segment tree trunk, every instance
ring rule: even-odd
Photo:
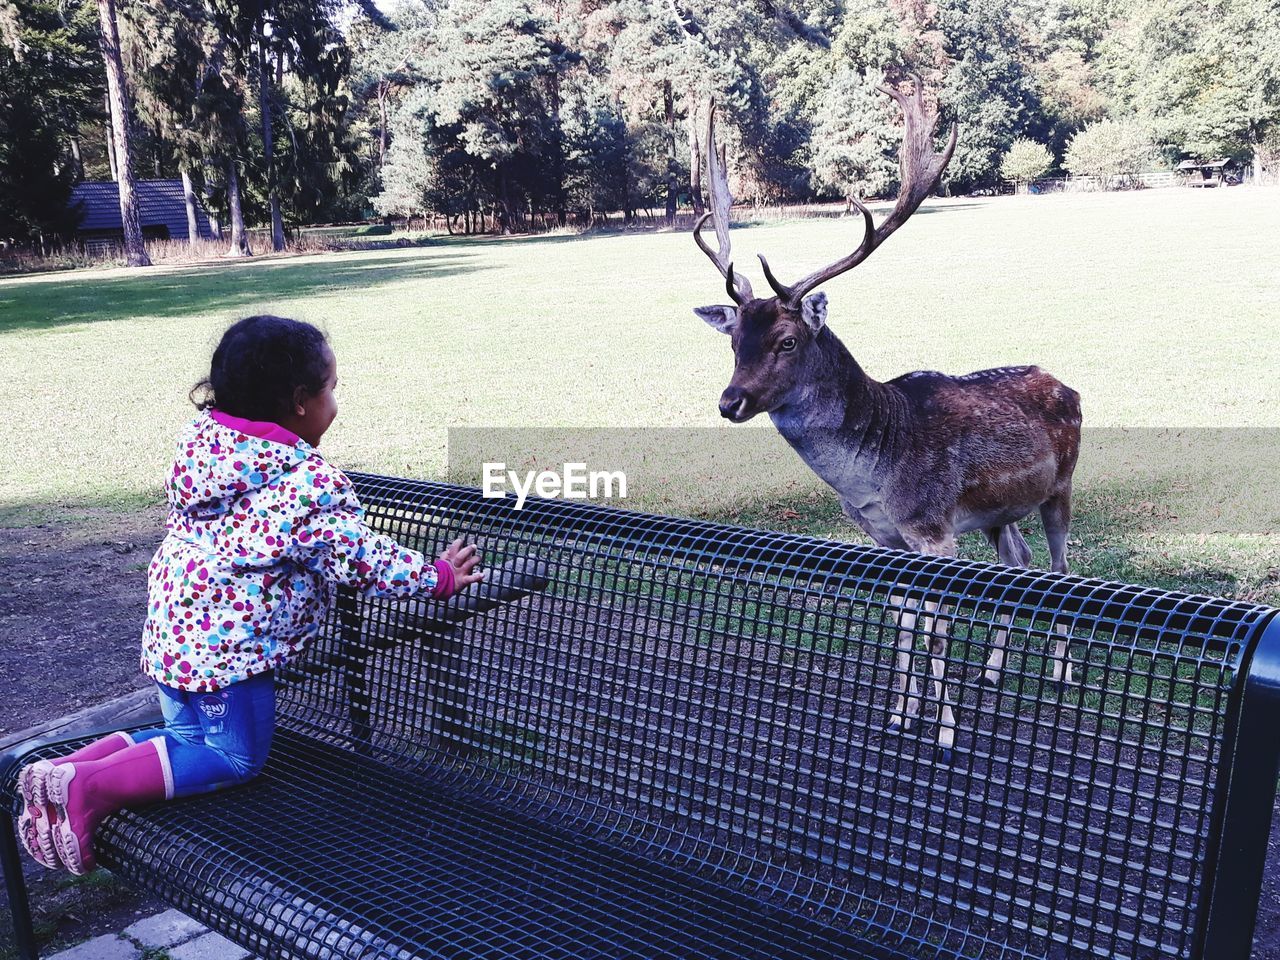
[[[252,252],[248,240],[242,213],[239,180],[236,162],[233,158],[228,161],[227,172],[227,191],[231,230],[231,245],[227,256],[251,256]]]
[[[192,181],[188,170],[184,167],[181,172],[188,230],[188,238],[190,246],[195,247],[199,239],[199,229],[196,208],[196,201]]]
[[[499,185],[497,201],[495,204],[494,215],[496,231],[504,235],[508,235],[512,232],[511,217],[511,209],[509,201],[509,187],[506,173],[504,168],[499,174]]]
[[[1251,144],[1252,150],[1252,181],[1254,186],[1259,186],[1263,184],[1264,169],[1263,160],[1263,145],[1261,136],[1255,136]]]
[[[215,240],[221,241],[223,237],[221,221],[213,212],[211,178],[212,166],[206,161],[204,167],[205,171],[203,192],[205,199],[205,205],[212,235]]]
[[[139,214],[131,157],[128,104],[124,72],[121,58],[114,0],[97,0],[100,23],[100,47],[106,68],[111,119],[116,142],[120,207],[127,264],[132,267],[149,266],[150,261],[145,248]]]
[[[104,107],[107,118],[105,128],[105,139],[109,168],[110,177],[112,181],[118,181],[118,167],[115,146],[114,136],[112,132],[112,113],[109,95],[104,95]]]
[[[678,183],[676,163],[676,140],[674,102],[674,97],[670,81],[664,81],[663,89],[666,130],[667,174],[666,224],[674,227],[677,207]]]
[[[564,140],[561,113],[562,104],[559,69],[550,75],[550,92],[552,124],[552,162],[553,204],[558,226],[563,228],[566,224],[566,205]]]
[[[260,15],[258,34],[259,89],[262,126],[263,152],[266,170],[271,219],[272,247],[275,252],[281,252],[286,248],[280,206],[278,182],[274,156],[270,78],[266,49],[267,43],[265,17]]]
[[[380,82],[378,86],[379,126],[379,151],[378,168],[380,172],[385,167],[388,145],[388,121],[387,100],[389,91],[386,82]]]
[[[701,144],[698,128],[698,110],[690,108],[688,120],[689,132],[691,201],[695,217],[701,217],[704,212],[704,207],[702,193],[702,167]],[[696,102],[690,97],[689,103]]]
[[[72,158],[72,164],[73,178],[77,183],[84,180],[84,168],[80,143],[78,137],[72,137],[70,140],[70,147]]]

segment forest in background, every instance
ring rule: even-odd
[[[899,117],[875,85],[918,72],[946,121],[959,120],[962,134],[942,190],[962,194],[1061,173],[1117,184],[1150,166],[1172,166],[1184,158],[1230,158],[1261,183],[1280,168],[1280,0],[741,0],[403,0],[385,12],[370,0],[112,0],[127,98],[129,153],[138,179],[184,177],[221,224],[269,226],[278,237],[300,225],[385,217],[436,216],[457,232],[507,232],[635,218],[639,211],[701,210],[706,103],[715,98],[735,197],[753,203],[787,203],[891,195],[896,188]],[[119,147],[112,132],[102,51],[103,0],[0,0],[0,237],[26,245],[69,234],[77,217],[67,200],[76,181],[116,179]]]

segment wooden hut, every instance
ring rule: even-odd
[[[1209,162],[1186,160],[1178,165],[1177,170],[1186,185],[1199,187],[1214,187],[1239,183],[1239,179],[1230,168],[1231,162],[1227,158]]]
[[[75,238],[90,252],[97,252],[122,245],[124,240],[119,201],[119,184],[115,181],[86,181],[74,186],[71,201],[73,208],[78,206],[82,218]],[[136,192],[143,235],[145,239],[185,239],[189,236],[182,180],[140,180],[136,182]],[[208,216],[197,200],[196,213],[199,237],[213,238]]]

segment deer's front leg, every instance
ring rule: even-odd
[[[1072,665],[1069,656],[1069,628],[1063,621],[1057,621],[1055,627],[1058,637],[1055,642],[1054,652],[1052,660],[1052,678],[1055,684],[1060,685],[1073,683]]]
[[[944,616],[939,616],[940,605],[935,601],[925,600],[925,608],[928,614],[925,626],[929,636],[930,665],[933,687],[933,694],[939,703],[937,742],[939,758],[947,764],[952,760],[954,746],[955,719],[946,684],[946,658],[948,651],[949,634]],[[912,548],[920,553],[945,557],[955,557],[955,537],[949,533],[940,533],[934,536],[917,535],[904,531],[904,537]],[[943,606],[941,610],[944,615],[947,609]]]
[[[984,682],[993,687],[999,687],[1004,660],[1008,633],[1008,629],[1012,622],[1012,615],[1003,612],[998,618],[1001,626],[996,628],[992,636],[992,650],[987,661],[983,676]]]
[[[919,693],[912,667],[918,601],[895,594],[889,598],[893,606],[896,632],[896,648],[894,686],[896,693],[895,705],[888,724],[888,732],[909,731],[919,714]]]

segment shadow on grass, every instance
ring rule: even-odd
[[[75,497],[41,499],[0,501],[0,530],[18,529],[52,523],[74,523],[89,516],[139,517],[165,508],[165,494],[158,484],[154,488],[145,490],[121,490],[101,489],[89,491]]]
[[[356,288],[460,275],[484,269],[474,254],[440,252],[364,258],[358,255],[324,255],[301,262],[287,259],[200,264],[174,271],[155,272],[141,271],[120,275],[75,277],[26,283],[20,280],[0,287],[0,333],[48,329],[71,324],[117,320],[139,316],[177,317],[255,307],[269,301],[294,298],[334,289]],[[57,295],[53,298],[48,283],[56,283]]]

